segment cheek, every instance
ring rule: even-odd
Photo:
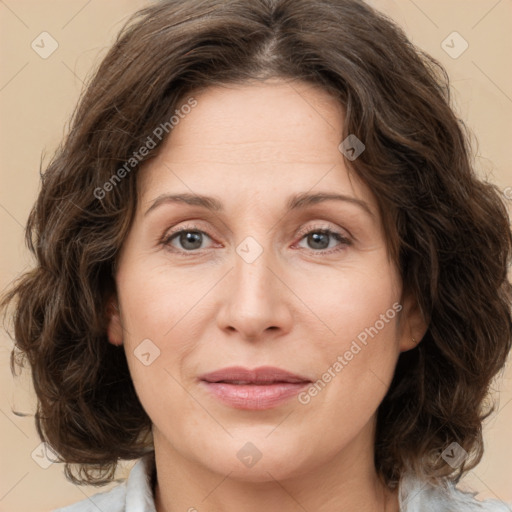
[[[344,268],[340,271],[333,272],[324,279],[316,280],[314,288],[309,280],[304,280],[296,289],[299,296],[307,298],[307,307],[316,315],[311,317],[312,321],[322,325],[324,333],[322,345],[327,350],[334,345],[337,349],[341,349],[359,336],[362,342],[370,329],[373,334],[375,325],[379,336],[389,338],[395,326],[400,297],[399,279],[395,270],[391,265],[385,265],[381,258],[377,263],[363,267]]]
[[[162,263],[151,265],[151,259],[147,258],[143,263],[132,265],[118,276],[118,291],[121,297],[123,312],[123,324],[133,344],[137,339],[146,337],[168,343],[174,338],[173,334],[182,322],[186,322],[190,313],[206,294],[211,287],[213,282],[211,273],[199,279],[197,272],[185,271],[181,269],[173,269]]]
[[[299,333],[300,353],[305,354],[317,377],[328,371],[338,360],[338,356],[345,357],[343,371],[335,373],[344,377],[334,379],[338,384],[328,385],[334,390],[343,380],[349,389],[358,380],[380,378],[384,383],[390,378],[397,356],[395,304],[400,296],[395,272],[380,252],[376,251],[354,265],[335,269],[329,268],[316,272],[314,287],[310,274],[299,272],[287,275],[286,280],[293,283],[294,292],[302,301],[291,300],[290,308],[294,309],[298,319],[294,328]],[[123,323],[126,335],[125,346],[133,380],[138,390],[164,389],[174,396],[181,393],[176,380],[181,380],[180,370],[202,336],[199,331],[206,322],[214,322],[211,305],[216,301],[211,292],[220,277],[210,270],[199,276],[196,270],[184,268],[171,270],[166,263],[151,264],[151,257],[141,257],[124,266],[118,276],[118,289],[123,312]],[[387,321],[380,320],[382,314]]]
[[[317,325],[322,325],[323,335],[315,335],[315,347],[303,347],[310,355],[309,359],[316,370],[316,385],[311,387],[303,397],[303,403],[322,404],[336,416],[341,404],[362,418],[373,412],[384,395],[391,381],[399,353],[398,328],[400,290],[398,277],[392,266],[385,266],[381,260],[378,265],[371,265],[363,270],[351,268],[337,274],[336,278],[320,282],[308,296],[310,309],[319,313],[320,322],[312,316],[310,332]],[[307,290],[306,282],[303,290]]]
[[[162,400],[175,399],[182,391],[178,383],[181,379],[179,372],[180,364],[192,350],[194,337],[189,320],[190,313],[194,306],[207,291],[207,283],[191,279],[182,273],[172,273],[161,265],[151,266],[148,258],[143,265],[126,265],[118,275],[117,281],[119,298],[122,308],[122,320],[124,335],[123,343],[132,379],[138,395],[145,409],[150,411],[153,403],[156,407]]]

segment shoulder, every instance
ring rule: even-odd
[[[466,492],[459,489],[452,483],[448,481],[439,486],[434,486],[415,477],[409,474],[405,474],[401,479],[399,489],[400,511],[403,512],[512,512],[512,504],[508,504],[498,500],[488,500],[480,501],[475,498],[475,493]]]
[[[90,497],[68,506],[54,510],[53,512],[96,512],[99,510],[107,510],[111,512],[125,512],[126,494],[126,482],[123,483],[116,486],[109,491],[97,493]]]
[[[151,483],[151,479],[154,468],[154,454],[150,453],[138,460],[131,470],[127,480],[107,491],[97,493],[92,496],[70,505],[62,508],[56,509],[52,512],[98,512],[98,510],[113,512],[155,512],[153,493]]]

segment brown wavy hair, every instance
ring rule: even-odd
[[[490,383],[506,362],[512,340],[511,285],[507,278],[512,239],[506,206],[496,186],[477,177],[472,163],[471,134],[450,106],[449,77],[440,63],[413,45],[394,22],[359,0],[170,0],[157,2],[132,16],[89,81],[70,122],[67,135],[42,174],[41,189],[26,226],[26,241],[37,265],[17,279],[2,300],[2,309],[12,304],[15,346],[11,355],[12,372],[29,360],[38,401],[35,419],[39,435],[61,456],[68,478],[77,483],[104,484],[113,479],[118,459],[136,459],[152,449],[151,423],[134,390],[123,349],[107,342],[107,300],[116,287],[113,276],[118,252],[131,225],[137,202],[137,169],[160,150],[161,141],[112,187],[104,186],[147,141],[157,127],[170,118],[191,93],[215,85],[278,78],[306,81],[334,94],[345,109],[344,137],[355,133],[367,149],[349,165],[375,194],[383,218],[389,250],[399,269],[405,291],[416,298],[429,330],[416,348],[400,355],[393,381],[378,411],[374,462],[378,473],[391,488],[408,468],[428,478],[456,479],[479,462],[483,452],[482,421],[493,411],[488,402]],[[455,440],[471,455],[456,470],[445,463],[439,454]]]

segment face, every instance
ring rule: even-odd
[[[198,103],[176,124],[157,157],[146,164],[138,176],[139,198],[135,219],[120,253],[116,282],[119,312],[110,317],[109,342],[123,344],[137,393],[152,422],[156,450],[235,478],[258,481],[292,476],[373,453],[372,436],[376,411],[389,386],[400,351],[412,348],[411,336],[420,337],[413,307],[403,299],[399,273],[389,256],[375,197],[348,169],[338,147],[342,139],[343,111],[338,102],[324,91],[306,83],[275,80],[259,83],[211,88],[193,96]],[[203,201],[169,198],[181,194],[211,198]],[[241,366],[247,373],[228,370]]]

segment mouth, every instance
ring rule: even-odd
[[[274,408],[282,404],[294,396],[311,383],[311,379],[274,367],[262,367],[251,369],[240,367],[229,367],[202,375],[199,380],[213,396],[225,404],[237,409],[260,410]]]

